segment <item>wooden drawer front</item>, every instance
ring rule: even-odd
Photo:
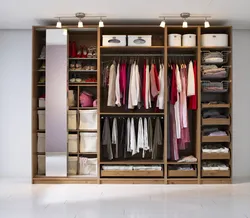
[[[207,179],[209,180],[201,180],[201,184],[231,184],[232,183],[231,179],[219,180]]]
[[[196,170],[168,170],[168,177],[196,177],[197,175]]]
[[[226,159],[230,159],[230,153],[202,153],[202,159],[205,160],[215,160]]]
[[[163,177],[163,171],[137,171],[133,170],[129,171],[109,170],[102,170],[101,172],[101,176],[104,177]]]
[[[109,178],[111,179],[101,179],[100,182],[102,184],[164,184],[164,179],[160,180],[148,179],[137,179],[139,180],[135,179],[122,179],[124,180],[119,179],[115,180],[117,179],[113,179]]]
[[[202,136],[202,142],[230,142],[230,136]]]
[[[202,104],[202,108],[230,108],[230,104]]]
[[[205,177],[230,177],[230,170],[218,170],[220,171],[214,170],[209,171],[211,170],[202,170],[202,176]]]
[[[206,119],[202,119],[202,125],[230,125],[230,118],[225,119],[223,118],[208,118]]]
[[[166,182],[169,184],[198,184],[198,180],[170,180]]]

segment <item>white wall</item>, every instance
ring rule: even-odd
[[[31,178],[31,41],[31,30],[18,31],[20,30],[6,31],[0,31],[0,124],[0,177],[22,177]],[[250,108],[250,97],[248,98],[250,91],[250,84],[249,86],[250,76],[249,68],[250,58],[249,54],[250,48],[249,40],[250,38],[250,31],[242,30],[234,30],[233,35],[233,128],[233,177],[250,177],[250,166],[249,161],[250,147],[248,138],[250,134],[250,126],[249,128],[250,118],[249,114]]]
[[[31,178],[31,49],[32,39],[31,30],[9,30],[11,31],[0,30],[0,108],[0,176],[11,177],[22,177]]]

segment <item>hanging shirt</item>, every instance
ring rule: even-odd
[[[158,78],[160,83],[160,91],[157,99],[157,103],[156,105],[158,108],[163,110],[164,108],[164,66],[162,63],[160,66],[160,70]]]
[[[142,157],[144,158],[145,155],[144,146],[145,148],[144,135],[143,122],[141,117],[140,116],[138,123],[138,127],[137,142],[137,153],[139,153],[139,150],[142,149],[143,149],[143,152]]]
[[[177,101],[175,103],[174,108],[175,114],[174,112],[175,117],[176,129],[176,135],[177,139],[180,139],[181,138],[181,134],[180,117],[180,112],[179,107],[180,109],[179,93],[180,93],[182,89],[181,84],[180,74],[179,70],[179,66],[177,64],[176,67],[175,72],[176,76],[176,80],[177,94]]]
[[[128,118],[127,121],[127,129],[126,134],[127,132],[126,137],[126,142],[127,148],[127,152],[131,152],[130,143],[130,134],[131,130],[130,125],[131,127],[130,118]]]
[[[151,152],[152,151],[153,141],[153,132],[152,121],[150,117],[148,119],[148,141],[149,151]]]
[[[133,103],[134,97],[135,99],[134,95],[136,94],[136,83],[135,70],[135,66],[133,63],[130,68],[131,68],[130,75],[129,87],[128,102],[128,109],[134,109]]]
[[[130,131],[130,150],[132,151],[132,155],[135,155],[137,153],[137,149],[136,136],[135,131],[134,118],[131,118]]]
[[[177,99],[177,88],[176,75],[175,70],[176,72],[176,65],[172,66],[172,77],[171,81],[172,79],[171,84],[171,93],[170,100],[171,104],[175,105],[174,104],[176,103]]]
[[[108,95],[107,106],[115,106],[115,87],[116,81],[115,83],[116,79],[116,71],[115,64],[112,64],[110,68],[109,78],[109,82]]]
[[[111,138],[110,127],[109,123],[109,119],[106,117],[104,121],[102,136],[102,145],[107,145],[107,147],[108,159],[111,160],[113,159],[112,145]]]
[[[157,84],[156,83],[155,72],[154,68],[155,68],[154,64],[151,64],[150,77],[151,90],[151,94],[153,98],[157,96],[158,94]]]
[[[117,119],[115,118],[113,119],[112,132],[112,144],[115,144],[116,146],[115,158],[118,158],[118,132]]]
[[[161,127],[160,119],[158,116],[156,119],[155,126],[154,135],[153,142],[152,155],[152,159],[157,159],[158,147],[158,146],[163,144],[162,128]]]
[[[195,93],[192,97],[191,95],[188,100],[189,100],[188,105],[188,109],[195,110],[197,109],[197,94],[198,90],[197,81],[197,64],[195,60],[193,63],[194,74],[195,86]]]
[[[118,62],[117,69],[116,77],[115,88],[115,92],[116,100],[115,104],[119,107],[121,106],[121,100],[120,102],[121,98],[120,85],[120,65]]]
[[[189,63],[188,70],[188,74],[187,89],[187,96],[191,96],[195,95],[195,79],[194,72],[193,63],[191,60]]]
[[[144,129],[144,135],[143,133],[144,137],[144,149],[145,151],[149,150],[148,134],[148,129],[147,118],[144,118],[144,126],[142,127],[144,127],[143,131]]]
[[[145,92],[145,105],[144,105],[146,109],[152,108],[151,107],[151,100],[150,85],[150,78],[149,65],[146,65],[146,77]]]
[[[126,65],[124,62],[121,66],[120,77],[120,87],[122,100],[122,104],[125,105],[126,103]]]

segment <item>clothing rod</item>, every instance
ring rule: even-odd
[[[138,56],[143,57],[152,57],[161,56],[161,57],[165,55],[163,54],[102,54],[101,56],[117,57],[132,57],[130,56],[136,57],[140,57]]]
[[[185,57],[192,56],[196,56],[196,54],[169,54],[166,56],[171,57],[182,57],[187,56]]]

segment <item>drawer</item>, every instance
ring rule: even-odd
[[[230,142],[230,137],[229,135],[227,136],[202,136],[202,142]]]
[[[213,179],[203,179],[202,181],[201,179],[201,184],[231,184],[232,183],[231,179],[215,179],[217,180]]]
[[[202,170],[202,177],[230,177],[230,170]]]
[[[197,174],[196,170],[168,170],[168,177],[196,177],[197,175]]]
[[[207,119],[202,119],[202,125],[230,125],[230,118],[205,118]]]
[[[201,37],[201,46],[208,47],[227,47],[228,45],[228,35],[226,34],[202,34]]]
[[[102,45],[105,46],[126,46],[126,35],[103,35]]]
[[[230,153],[202,153],[202,159],[205,160],[219,160],[228,159],[226,160],[230,159]]]
[[[145,170],[147,171],[141,170],[131,170],[126,171],[114,170],[102,170],[101,172],[101,176],[104,177],[163,177],[163,171],[159,171],[155,170],[156,171],[151,171]]]
[[[152,35],[128,35],[128,46],[151,46],[152,44]]]
[[[166,182],[169,184],[198,184],[198,180],[171,180],[173,179],[169,180]]]

